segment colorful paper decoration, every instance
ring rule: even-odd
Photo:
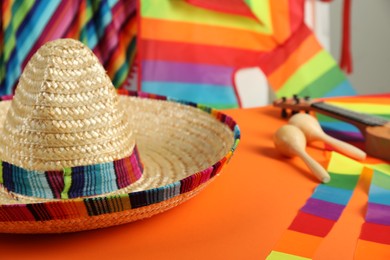
[[[314,255],[321,242],[325,238],[339,218],[350,199],[357,183],[361,172],[363,168],[362,164],[334,152],[332,155],[327,169],[331,177],[331,181],[326,184],[322,184],[318,185],[311,197],[307,201],[305,205],[300,209],[297,215],[267,258],[268,260],[281,259],[295,259],[290,257],[302,257],[297,259],[311,259]],[[287,258],[280,258],[282,253]]]
[[[329,232],[347,204],[352,194],[354,188],[361,173],[372,174],[365,222],[362,227],[361,234],[358,241],[355,254],[355,259],[386,259],[390,257],[390,165],[383,161],[370,157],[363,163],[351,160],[333,151],[328,167],[332,180],[327,184],[320,184],[306,203],[300,210],[288,229],[284,234],[267,259],[307,259],[313,257],[322,240]],[[361,96],[332,98],[326,100],[324,102],[340,107],[390,120],[390,94],[378,94]],[[326,132],[336,137],[351,141],[358,146],[362,146],[363,137],[356,127],[344,122],[316,113],[321,125]]]
[[[106,0],[92,1],[88,0],[72,1],[62,1],[58,0],[44,1],[3,0],[1,4],[0,55],[0,95],[12,94],[24,67],[31,56],[45,42],[59,38],[73,38],[78,39],[92,49],[106,69],[115,86],[119,87],[124,84],[134,59],[136,39],[136,0]]]
[[[321,47],[311,30],[303,23],[304,0],[290,1],[285,0],[277,1],[265,0],[249,1],[215,1],[192,0],[184,1],[160,0],[154,1],[140,0],[140,67],[140,90],[206,104],[209,106],[226,108],[239,106],[240,101],[232,81],[235,71],[244,67],[259,66],[278,96],[300,94],[315,97],[350,95],[356,94],[345,76],[340,70],[333,58]],[[249,7],[253,17],[245,8],[245,4]]]
[[[390,259],[390,164],[381,164],[379,165],[374,165],[373,169],[369,169],[372,174],[371,184],[369,190],[368,205],[364,223],[363,223],[355,254],[355,259]]]

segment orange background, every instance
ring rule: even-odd
[[[236,120],[241,130],[241,141],[234,156],[218,177],[198,195],[189,201],[173,209],[148,219],[120,226],[97,230],[69,234],[47,235],[18,235],[0,234],[0,259],[264,259],[269,253],[319,183],[309,172],[299,158],[288,159],[281,156],[273,147],[272,136],[278,127],[286,122],[280,118],[280,111],[271,107],[231,110],[225,111]],[[366,208],[368,184],[370,176],[362,175],[350,202],[329,234],[319,246],[314,259],[352,259]],[[326,161],[321,142],[308,149],[308,153],[325,166]]]

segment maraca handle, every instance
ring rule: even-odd
[[[330,181],[330,177],[327,171],[316,161],[308,155],[305,151],[301,150],[297,151],[296,151],[298,156],[302,159],[311,171],[318,179],[324,183],[326,183]]]
[[[323,133],[322,138],[324,142],[329,144],[330,145],[338,151],[346,155],[347,156],[361,161],[366,159],[366,153],[358,148],[352,145],[337,139]]]

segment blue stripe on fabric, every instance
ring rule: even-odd
[[[117,4],[118,2],[118,0],[108,0],[108,4],[111,8]]]
[[[91,8],[92,10],[99,11],[98,13],[94,13],[90,20],[86,23],[85,27],[85,32],[87,36],[87,39],[85,39],[89,48],[94,49],[97,45],[99,41],[99,40],[104,34],[107,26],[111,23],[112,19],[112,16],[110,8],[110,4],[106,1],[102,1],[99,6],[96,10],[91,6],[90,5],[86,8]]]
[[[346,205],[352,195],[353,190],[349,190],[332,187],[327,185],[322,185],[321,183],[315,190],[312,196],[312,198],[319,199],[325,201],[343,205]]]
[[[29,17],[28,22],[18,34],[18,45],[20,45],[20,57],[23,61],[30,51],[32,47],[40,36],[46,25],[51,18],[60,3],[60,0],[42,0],[37,2],[38,4],[32,13],[31,17]]]
[[[144,92],[148,92],[160,95],[166,96],[177,99],[188,100],[198,103],[203,104],[207,104],[236,105],[237,103],[233,87],[227,86],[222,86],[202,84],[179,83],[171,82],[142,82],[142,89]]]
[[[372,183],[371,184],[369,192],[369,196],[368,201],[371,203],[381,204],[385,205],[390,206],[390,190],[385,189],[378,186]]]
[[[16,46],[17,52],[15,49],[13,50],[9,61],[6,66],[8,71],[7,78],[6,86],[7,92],[10,91],[14,83],[18,78],[21,72],[20,64],[27,56],[31,49],[34,45],[44,29],[53,14],[60,3],[59,0],[48,1],[42,0],[37,2],[31,9],[22,23],[18,29],[16,35]]]
[[[72,198],[75,197],[79,197],[84,195],[82,194],[85,194],[82,189],[85,185],[86,181],[85,178],[87,175],[88,174],[83,174],[84,172],[84,167],[82,166],[78,166],[76,167],[72,167],[71,169],[72,178],[71,176],[72,181],[71,186],[68,192],[68,196]]]
[[[86,174],[87,177],[90,182],[89,181],[90,187],[89,185],[87,189],[90,193],[91,190],[94,190],[96,194],[101,194],[102,189],[101,186],[102,181],[101,176],[100,174]],[[88,166],[84,166],[86,172],[94,172],[99,171],[100,168],[99,165],[90,165]]]
[[[33,174],[37,176],[36,178],[29,178],[30,183],[30,187],[33,187],[34,189],[33,193],[35,193],[39,196],[37,197],[46,198],[54,198],[54,196],[50,189],[50,186],[46,178],[46,176],[44,172],[33,171]]]
[[[344,96],[353,96],[357,94],[356,92],[348,80],[347,79],[341,83],[334,88],[330,91],[323,96],[325,97]]]
[[[100,167],[103,174],[102,177],[102,189],[103,189],[105,193],[113,191],[118,189],[117,185],[113,185],[117,183],[110,180],[116,180],[116,175],[114,167],[114,165],[111,161],[110,163],[106,163],[100,164]]]
[[[108,1],[102,1],[101,6],[102,7],[98,9],[99,13],[96,14],[96,18],[98,21],[98,25],[99,25],[97,29],[99,37],[103,36],[105,32],[106,27],[111,23],[112,19],[111,10]]]

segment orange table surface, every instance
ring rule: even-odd
[[[279,117],[280,111],[272,107],[231,110],[225,111],[236,120],[241,130],[241,141],[231,161],[209,186],[192,199],[171,210],[144,220],[109,228],[76,233],[52,235],[24,235],[0,234],[0,259],[265,259],[283,233],[319,183],[311,174],[299,158],[285,159],[274,149],[272,136],[278,127],[287,122]],[[352,259],[355,247],[364,218],[367,198],[368,180],[361,178],[350,202],[329,234],[323,241],[317,251],[313,259]],[[326,162],[321,143],[306,150],[324,166]]]

